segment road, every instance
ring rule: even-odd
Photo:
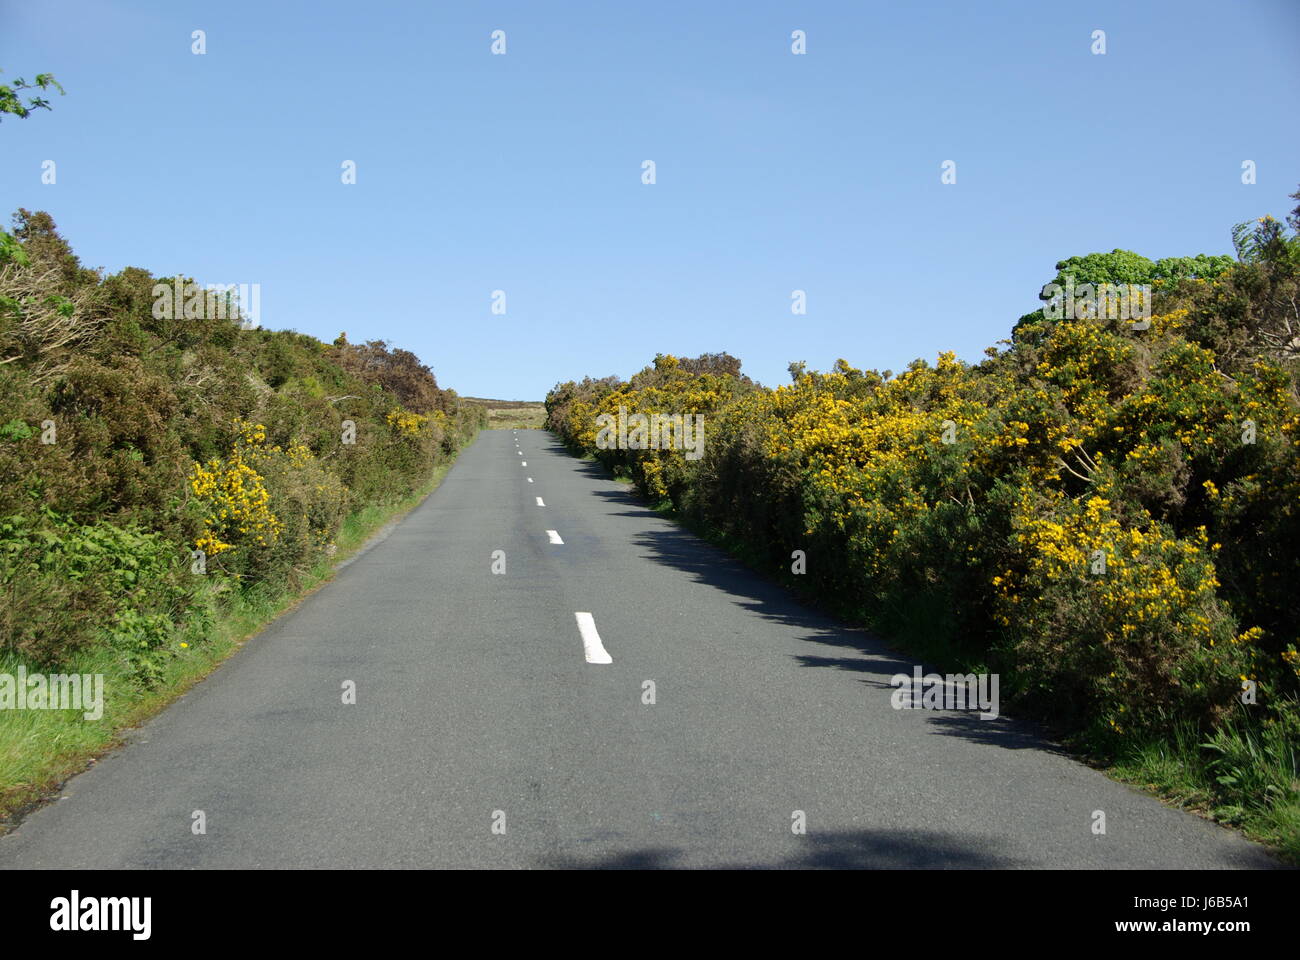
[[[892,707],[889,678],[914,666],[880,641],[808,610],[782,591],[638,503],[631,489],[565,453],[549,433],[522,430],[483,432],[428,499],[309,598],[248,642],[234,657],[0,841],[2,868],[558,867],[1243,868],[1275,866],[1262,849],[1215,825],[1166,806],[1068,758],[1013,720]],[[1104,811],[1106,833],[1093,833],[1094,811]],[[491,571],[497,550],[504,552],[505,573]],[[347,682],[355,683],[355,703],[344,703]]]

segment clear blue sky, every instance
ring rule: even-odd
[[[1006,334],[1063,257],[1122,247],[1154,257],[1229,252],[1232,223],[1290,209],[1300,176],[1300,2],[945,2],[469,2],[0,0],[0,64],[8,79],[50,70],[68,89],[50,112],[0,123],[0,205],[49,210],[86,265],[186,273],[203,282],[261,283],[263,325],[331,338],[386,339],[416,352],[446,385],[468,395],[538,399],[558,380],[638,371],[658,352],[730,351],[763,383],[784,383],[792,359],[823,370],[842,356],[858,367],[894,368],[949,348],[970,361]],[[790,314],[793,289],[807,290],[808,315]],[[490,54],[490,32],[506,30],[507,55]],[[490,293],[506,291],[507,316],[490,315]],[[807,55],[791,55],[792,30],[807,31]],[[342,161],[357,162],[358,184],[340,184]],[[942,161],[957,161],[957,184],[940,184]],[[1090,53],[1092,30],[1106,30],[1107,54]],[[191,54],[192,30],[206,30],[207,54]],[[41,162],[57,161],[57,184],[41,184]],[[1244,159],[1257,163],[1257,185],[1240,183]],[[657,162],[657,184],[640,183],[644,159]]]

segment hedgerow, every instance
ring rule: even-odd
[[[1300,326],[1294,311],[1300,289],[1300,242],[1269,217],[1234,233],[1239,257],[1172,258],[1154,263],[1124,251],[1061,261],[1058,271],[1079,270],[1079,282],[1145,282],[1155,288],[1150,325],[1103,313],[1055,320],[1042,311],[1021,317],[1011,336],[974,365],[942,352],[933,364],[918,359],[900,374],[856,369],[842,359],[826,374],[791,365],[792,383],[767,390],[740,375],[738,361],[711,364],[665,356],[625,383],[616,377],[559,384],[547,397],[548,426],[574,448],[594,455],[633,479],[650,499],[665,503],[810,597],[952,665],[998,671],[1018,708],[1105,756],[1188,723],[1206,737],[1232,723],[1246,701],[1265,725],[1295,729],[1300,615],[1290,595],[1300,578]],[[596,448],[596,417],[620,407],[650,413],[704,413],[707,437],[702,458],[691,462],[678,451]],[[806,553],[806,572],[791,573],[794,551]]]
[[[215,612],[210,601],[231,591],[272,593],[292,588],[330,550],[347,515],[362,508],[399,502],[417,490],[483,425],[484,412],[444,389],[414,355],[378,341],[352,345],[343,334],[330,344],[290,331],[252,330],[241,315],[168,318],[155,309],[155,284],[173,282],[133,267],[109,276],[83,268],[47,214],[19,210],[12,235],[0,230],[0,593],[0,650],[41,666],[62,665],[86,650],[116,650],[124,673],[147,686],[184,636],[194,638]]]

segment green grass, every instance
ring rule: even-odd
[[[1244,710],[1206,738],[1186,724],[1173,729],[1165,739],[1134,744],[1105,771],[1115,778],[1150,790],[1173,804],[1242,831],[1246,836],[1275,848],[1285,860],[1300,866],[1300,769],[1297,765],[1300,743],[1295,724],[1284,719],[1297,715],[1294,704],[1290,710],[1263,721]]]
[[[439,465],[421,489],[398,502],[366,506],[345,518],[335,539],[336,552],[302,573],[295,588],[241,592],[228,589],[228,584],[214,579],[206,583],[209,616],[179,628],[172,641],[175,656],[165,662],[161,681],[148,690],[135,683],[118,653],[100,648],[77,656],[64,665],[41,672],[104,674],[104,715],[97,721],[84,721],[81,712],[66,710],[0,710],[0,834],[8,830],[24,812],[56,793],[64,781],[119,744],[125,731],[152,717],[209,674],[249,639],[330,579],[341,562],[358,551],[378,530],[413,509],[440,484],[455,459]],[[0,654],[0,673],[15,674],[21,661],[9,654]]]

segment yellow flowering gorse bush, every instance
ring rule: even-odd
[[[189,480],[192,493],[206,504],[205,529],[195,542],[196,547],[211,556],[217,556],[240,545],[269,546],[279,535],[282,524],[271,509],[269,492],[262,477],[254,467],[265,439],[265,426],[241,421],[236,422],[238,439],[230,455],[223,460],[213,459],[204,464],[195,463]]]
[[[1191,337],[1199,328],[1196,311],[1179,300],[1156,312],[1147,331],[1121,319],[1028,323],[1009,346],[972,367],[947,352],[895,375],[859,370],[841,360],[826,374],[792,366],[792,383],[764,390],[731,371],[687,368],[670,356],[625,383],[614,378],[562,384],[548,397],[549,424],[570,444],[628,472],[649,497],[671,503],[805,593],[967,667],[995,668],[1016,700],[1069,729],[1111,739],[1164,727],[1180,716],[1214,725],[1233,707],[1244,680],[1257,681],[1268,698],[1296,689],[1296,622],[1275,580],[1286,575],[1286,564],[1249,547],[1249,523],[1291,524],[1300,504],[1300,414],[1291,377],[1274,363],[1241,364],[1226,378],[1213,349]],[[595,450],[597,415],[626,411],[707,413],[706,455],[696,463],[665,452],[610,453]],[[1237,623],[1250,609],[1229,604],[1219,567],[1229,564],[1233,597],[1257,598],[1272,627]],[[794,551],[806,553],[807,572],[788,577]],[[1272,540],[1294,558],[1293,541]]]

